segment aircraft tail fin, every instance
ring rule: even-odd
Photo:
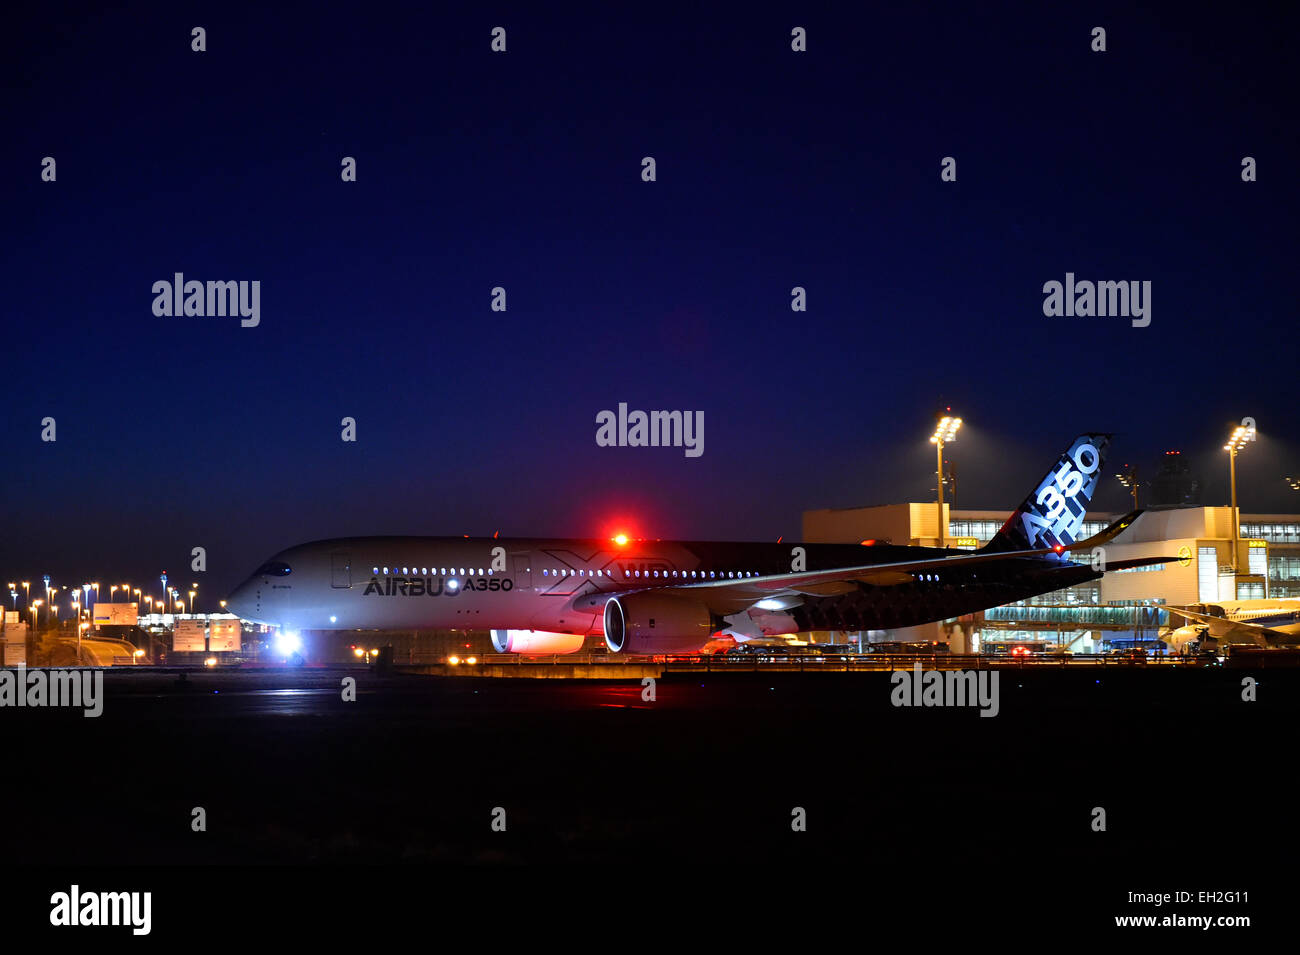
[[[1069,548],[1077,542],[1088,506],[1099,483],[1105,458],[1112,435],[1100,433],[1089,433],[1078,436],[983,549],[990,552],[1029,550],[1047,547]]]

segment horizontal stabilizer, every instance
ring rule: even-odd
[[[1121,533],[1130,527],[1144,511],[1144,509],[1138,509],[1130,512],[1112,523],[1098,533],[1072,546],[1071,550],[1084,550],[1103,545],[1110,542]]]
[[[1160,556],[1162,557],[1151,557],[1135,558],[1116,561],[1107,561],[1104,568],[1106,572],[1131,569],[1139,567],[1170,563],[1181,560],[1177,557]]]

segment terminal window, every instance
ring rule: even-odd
[[[1268,559],[1268,576],[1271,580],[1284,581],[1300,581],[1300,557],[1277,556]]]
[[[1198,552],[1198,598],[1200,602],[1211,603],[1218,600],[1218,564],[1217,549],[1213,547],[1199,547]]]
[[[1255,522],[1247,523],[1243,522],[1241,526],[1241,536],[1247,538],[1255,538],[1277,543],[1300,543],[1300,523],[1259,523]]]

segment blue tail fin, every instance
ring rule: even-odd
[[[1078,540],[1088,505],[1098,485],[1111,434],[1092,433],[1078,436],[983,550],[997,552],[1053,547],[1068,548]]]

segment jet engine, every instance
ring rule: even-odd
[[[491,641],[494,649],[499,653],[538,654],[568,654],[581,649],[585,639],[582,634],[574,634],[532,630],[515,629],[501,630],[493,629],[491,633]]]
[[[713,616],[704,604],[695,600],[646,591],[609,598],[604,607],[604,629],[606,644],[612,653],[657,654],[697,651],[706,644],[716,627]]]
[[[1217,649],[1218,645],[1217,639],[1209,635],[1209,627],[1203,624],[1193,624],[1178,628],[1162,636],[1162,640],[1175,652],[1180,653],[1190,644],[1192,648],[1203,650],[1212,650]]]

